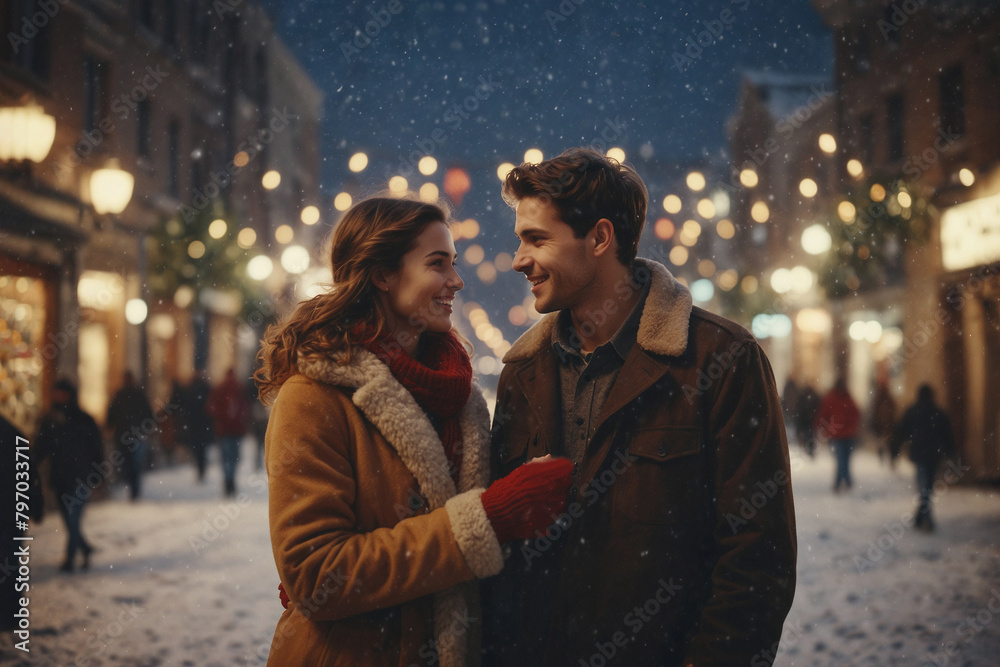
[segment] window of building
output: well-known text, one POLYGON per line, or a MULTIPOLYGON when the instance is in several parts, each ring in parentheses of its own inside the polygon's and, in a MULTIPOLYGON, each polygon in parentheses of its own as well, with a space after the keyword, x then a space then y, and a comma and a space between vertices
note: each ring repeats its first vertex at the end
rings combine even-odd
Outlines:
POLYGON ((192 201, 194 199, 199 189, 203 187, 204 181, 204 176, 203 159, 191 159, 191 181, 190 188, 192 201))
POLYGON ((894 94, 887 99, 888 143, 888 155, 889 161, 895 161, 903 159, 904 155, 904 99, 902 94, 894 94))
POLYGON ((897 49, 900 45, 902 29, 897 24, 898 18, 894 15, 900 10, 894 3, 886 8, 885 6, 881 31, 885 38, 887 49, 892 50, 897 49))
POLYGON ((872 113, 868 113, 861 116, 859 123, 861 157, 864 165, 871 165, 874 160, 874 121, 872 113))
POLYGON ((84 58, 84 78, 83 129, 88 132, 94 131, 105 116, 107 92, 107 73, 108 67, 107 63, 88 53, 84 58))
POLYGON ((965 103, 963 69, 961 62, 944 69, 939 78, 940 102, 940 125, 941 129, 952 134, 959 135, 965 135, 965 103))
POLYGON ((139 0, 138 5, 139 15, 138 17, 141 25, 151 31, 155 31, 155 13, 154 0, 139 0))
POLYGON ((191 5, 190 22, 190 41, 191 57, 194 62, 204 64, 207 58, 209 34, 209 11, 204 0, 193 0, 191 5))
POLYGON ((867 31, 864 27, 860 27, 854 30, 853 39, 853 47, 852 60, 855 71, 861 73, 866 72, 870 69, 871 63, 869 36, 867 31))
POLYGON ((180 135, 180 123, 176 120, 171 120, 168 127, 168 166, 168 191, 171 196, 178 198, 180 189, 179 183, 180 135))
POLYGON ((176 7, 175 2, 167 1, 163 6, 163 34, 164 42, 167 46, 176 47, 176 7))
POLYGON ((43 11, 40 5, 41 0, 9 0, 0 7, 0 28, 4 37, 0 42, 0 56, 29 72, 38 79, 46 82, 49 78, 51 63, 51 21, 47 21, 41 26, 31 22, 31 18, 37 13, 43 11), (36 29, 31 38, 24 34, 23 26, 26 20, 36 29))
POLYGON ((151 118, 150 103, 148 99, 144 99, 137 102, 136 117, 137 139, 137 153, 140 157, 149 158, 151 154, 151 118))

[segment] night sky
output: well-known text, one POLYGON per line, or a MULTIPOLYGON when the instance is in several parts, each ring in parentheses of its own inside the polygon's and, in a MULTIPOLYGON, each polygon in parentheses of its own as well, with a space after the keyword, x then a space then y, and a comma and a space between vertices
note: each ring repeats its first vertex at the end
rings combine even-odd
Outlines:
MULTIPOLYGON (((644 238, 650 239, 662 196, 687 166, 728 165, 725 121, 735 110, 744 69, 826 75, 832 70, 832 35, 806 0, 712 0, 701 2, 615 2, 596 0, 474 0, 467 2, 436 2, 408 0, 350 2, 265 0, 278 32, 325 94, 322 144, 322 189, 332 196, 345 189, 357 197, 384 189, 389 176, 409 168, 411 189, 431 181, 441 187, 446 168, 461 165, 471 177, 472 187, 454 214, 457 220, 473 217, 482 225, 477 239, 457 242, 465 285, 461 297, 480 303, 511 342, 525 329, 508 321, 510 306, 531 300, 524 277, 506 270, 491 281, 477 279, 477 265, 463 258, 469 244, 482 245, 487 261, 516 250, 512 213, 502 201, 496 169, 502 162, 520 163, 527 148, 538 147, 548 158, 573 145, 620 146, 649 186, 651 199, 644 238), (412 168, 424 154, 434 155, 440 165, 437 173, 425 178, 412 168), (348 158, 362 150, 372 159, 361 175, 348 172, 348 158)), ((639 253, 662 260, 646 244, 639 253)))
POLYGON ((594 142, 611 123, 625 126, 616 142, 634 157, 638 152, 664 160, 725 159, 724 121, 734 111, 742 69, 762 69, 814 74, 829 73, 832 63, 831 35, 806 0, 719 0, 675 2, 621 2, 574 0, 433 2, 409 0, 349 2, 267 0, 277 30, 325 94, 323 189, 335 194, 340 188, 349 156, 363 149, 374 159, 366 177, 382 177, 414 151, 433 154, 441 162, 460 161, 472 167, 520 161, 525 149, 537 145, 548 157, 569 146, 594 142), (435 142, 431 137, 437 127, 445 131, 445 142, 435 142), (701 51, 688 45, 705 31, 701 51))

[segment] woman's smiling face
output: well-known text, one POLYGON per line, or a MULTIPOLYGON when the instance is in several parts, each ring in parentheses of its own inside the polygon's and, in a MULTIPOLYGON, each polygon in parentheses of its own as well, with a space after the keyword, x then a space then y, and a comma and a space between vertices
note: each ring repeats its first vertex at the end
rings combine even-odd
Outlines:
POLYGON ((455 267, 457 256, 451 230, 442 220, 428 225, 417 238, 413 248, 404 255, 399 269, 386 276, 384 288, 389 312, 391 317, 390 326, 397 339, 404 332, 411 334, 415 342, 424 331, 442 333, 451 330, 452 304, 456 293, 465 286, 455 267))

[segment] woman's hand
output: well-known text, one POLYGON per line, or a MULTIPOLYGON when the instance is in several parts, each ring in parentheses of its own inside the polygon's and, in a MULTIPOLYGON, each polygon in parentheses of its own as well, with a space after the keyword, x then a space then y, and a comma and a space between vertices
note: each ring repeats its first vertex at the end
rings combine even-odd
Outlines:
POLYGON ((289 606, 290 600, 281 582, 280 581, 278 586, 279 592, 279 598, 283 607, 287 610, 289 606))
POLYGON ((567 503, 573 465, 568 459, 546 456, 534 459, 530 462, 517 468, 505 477, 494 482, 482 495, 483 506, 500 543, 514 540, 527 539, 548 528, 565 509, 567 503))

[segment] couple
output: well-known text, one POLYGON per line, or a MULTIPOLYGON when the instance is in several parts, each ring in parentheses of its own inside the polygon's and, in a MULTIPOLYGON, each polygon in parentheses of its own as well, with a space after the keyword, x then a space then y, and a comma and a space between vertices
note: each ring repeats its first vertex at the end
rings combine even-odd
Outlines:
POLYGON ((408 199, 364 199, 346 213, 333 234, 333 290, 306 302, 266 334, 258 376, 263 400, 274 402, 266 442, 272 548, 288 604, 272 640, 269 665, 692 665, 771 664, 793 595, 796 549, 787 446, 770 364, 750 334, 731 322, 692 306, 691 295, 662 265, 635 257, 649 197, 636 171, 589 149, 571 149, 557 157, 511 170, 502 194, 516 212, 514 269, 525 274, 543 319, 521 337, 505 356, 492 428, 462 340, 451 329, 452 300, 464 283, 454 268, 457 256, 443 209, 408 199))

